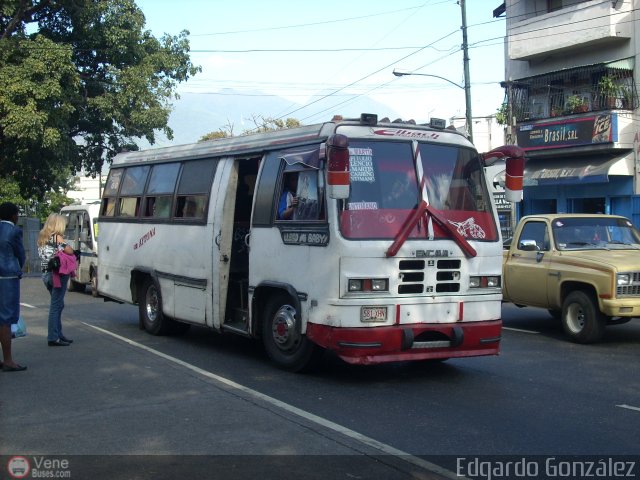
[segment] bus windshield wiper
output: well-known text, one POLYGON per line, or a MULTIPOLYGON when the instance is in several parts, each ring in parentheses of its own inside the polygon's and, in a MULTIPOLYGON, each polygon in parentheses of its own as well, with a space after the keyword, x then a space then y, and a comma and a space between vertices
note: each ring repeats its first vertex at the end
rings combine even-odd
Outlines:
POLYGON ((395 256, 410 234, 411 231, 420 220, 427 209, 427 204, 423 199, 407 218, 395 238, 393 242, 386 252, 386 257, 391 257, 395 256))
POLYGON ((476 250, 470 245, 466 238, 461 235, 454 226, 449 223, 446 219, 441 216, 439 211, 430 206, 423 200, 420 203, 408 217, 400 229, 393 242, 386 252, 386 257, 394 257, 409 236, 411 231, 422 217, 426 211, 438 225, 449 233, 464 252, 467 257, 475 257, 477 254, 476 250))
POLYGON ((450 233, 453 238, 463 251, 468 258, 476 257, 477 253, 476 251, 464 236, 460 234, 456 228, 443 217, 441 216, 439 211, 428 205, 427 204, 426 209, 436 223, 440 225, 444 229, 450 233))

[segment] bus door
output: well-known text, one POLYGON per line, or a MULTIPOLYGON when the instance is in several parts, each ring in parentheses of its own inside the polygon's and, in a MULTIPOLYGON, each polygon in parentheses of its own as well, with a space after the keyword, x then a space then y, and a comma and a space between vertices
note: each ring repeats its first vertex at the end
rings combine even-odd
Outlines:
POLYGON ((238 162, 232 158, 220 159, 212 191, 212 198, 218 199, 214 205, 213 228, 214 241, 212 259, 212 319, 214 328, 220 328, 225 322, 227 300, 233 237, 233 226, 235 207, 235 201, 238 177, 238 162))

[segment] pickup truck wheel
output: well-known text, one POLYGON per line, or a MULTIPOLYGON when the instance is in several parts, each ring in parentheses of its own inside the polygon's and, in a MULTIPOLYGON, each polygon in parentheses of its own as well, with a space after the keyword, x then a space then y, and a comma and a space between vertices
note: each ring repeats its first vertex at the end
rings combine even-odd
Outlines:
POLYGON ((574 291, 567 296, 563 304, 562 315, 562 325, 565 332, 572 342, 585 344, 595 342, 603 336, 606 323, 606 318, 599 310, 597 304, 591 296, 583 291, 574 291))
POLYGON ((277 294, 271 298, 266 307, 264 317, 262 321, 262 341, 267 354, 280 368, 294 372, 307 371, 314 368, 318 363, 324 350, 312 342, 303 334, 299 333, 299 316, 287 295, 277 294))

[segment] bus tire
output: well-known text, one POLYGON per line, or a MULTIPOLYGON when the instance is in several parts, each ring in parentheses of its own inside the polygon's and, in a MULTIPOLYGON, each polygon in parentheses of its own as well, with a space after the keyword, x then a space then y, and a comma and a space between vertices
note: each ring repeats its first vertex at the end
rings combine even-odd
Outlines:
POLYGON ((90 276, 90 281, 91 293, 93 297, 98 297, 98 282, 97 273, 95 269, 91 271, 90 276))
POLYGON ((577 290, 570 293, 566 298, 563 304, 562 315, 562 325, 565 333, 571 341, 578 343, 584 344, 596 342, 603 336, 606 324, 606 318, 600 311, 597 304, 592 296, 582 290, 577 290))
POLYGON ((300 318, 288 295, 282 294, 275 294, 267 303, 262 324, 262 341, 267 354, 272 361, 281 369, 293 372, 307 371, 314 368, 322 357, 323 349, 312 342, 303 334, 298 333, 300 329, 295 327, 300 318))
POLYGON ((163 335, 169 332, 170 326, 169 320, 164 317, 162 310, 162 301, 159 287, 156 284, 151 278, 146 278, 143 282, 140 290, 138 302, 139 308, 139 314, 141 323, 146 331, 153 335, 163 335))
POLYGON ((76 292, 84 292, 87 286, 83 283, 77 282, 73 280, 70 280, 70 290, 76 292))

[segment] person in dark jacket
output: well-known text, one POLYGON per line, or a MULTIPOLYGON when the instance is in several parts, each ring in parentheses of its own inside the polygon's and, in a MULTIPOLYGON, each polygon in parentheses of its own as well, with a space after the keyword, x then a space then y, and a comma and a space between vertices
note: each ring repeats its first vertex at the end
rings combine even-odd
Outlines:
POLYGON ((12 359, 12 346, 11 325, 18 322, 20 305, 20 280, 22 276, 22 269, 26 261, 26 257, 22 239, 22 230, 17 226, 19 210, 15 204, 8 202, 0 204, 0 343, 3 355, 2 372, 11 372, 27 370, 27 366, 21 366, 12 359))

